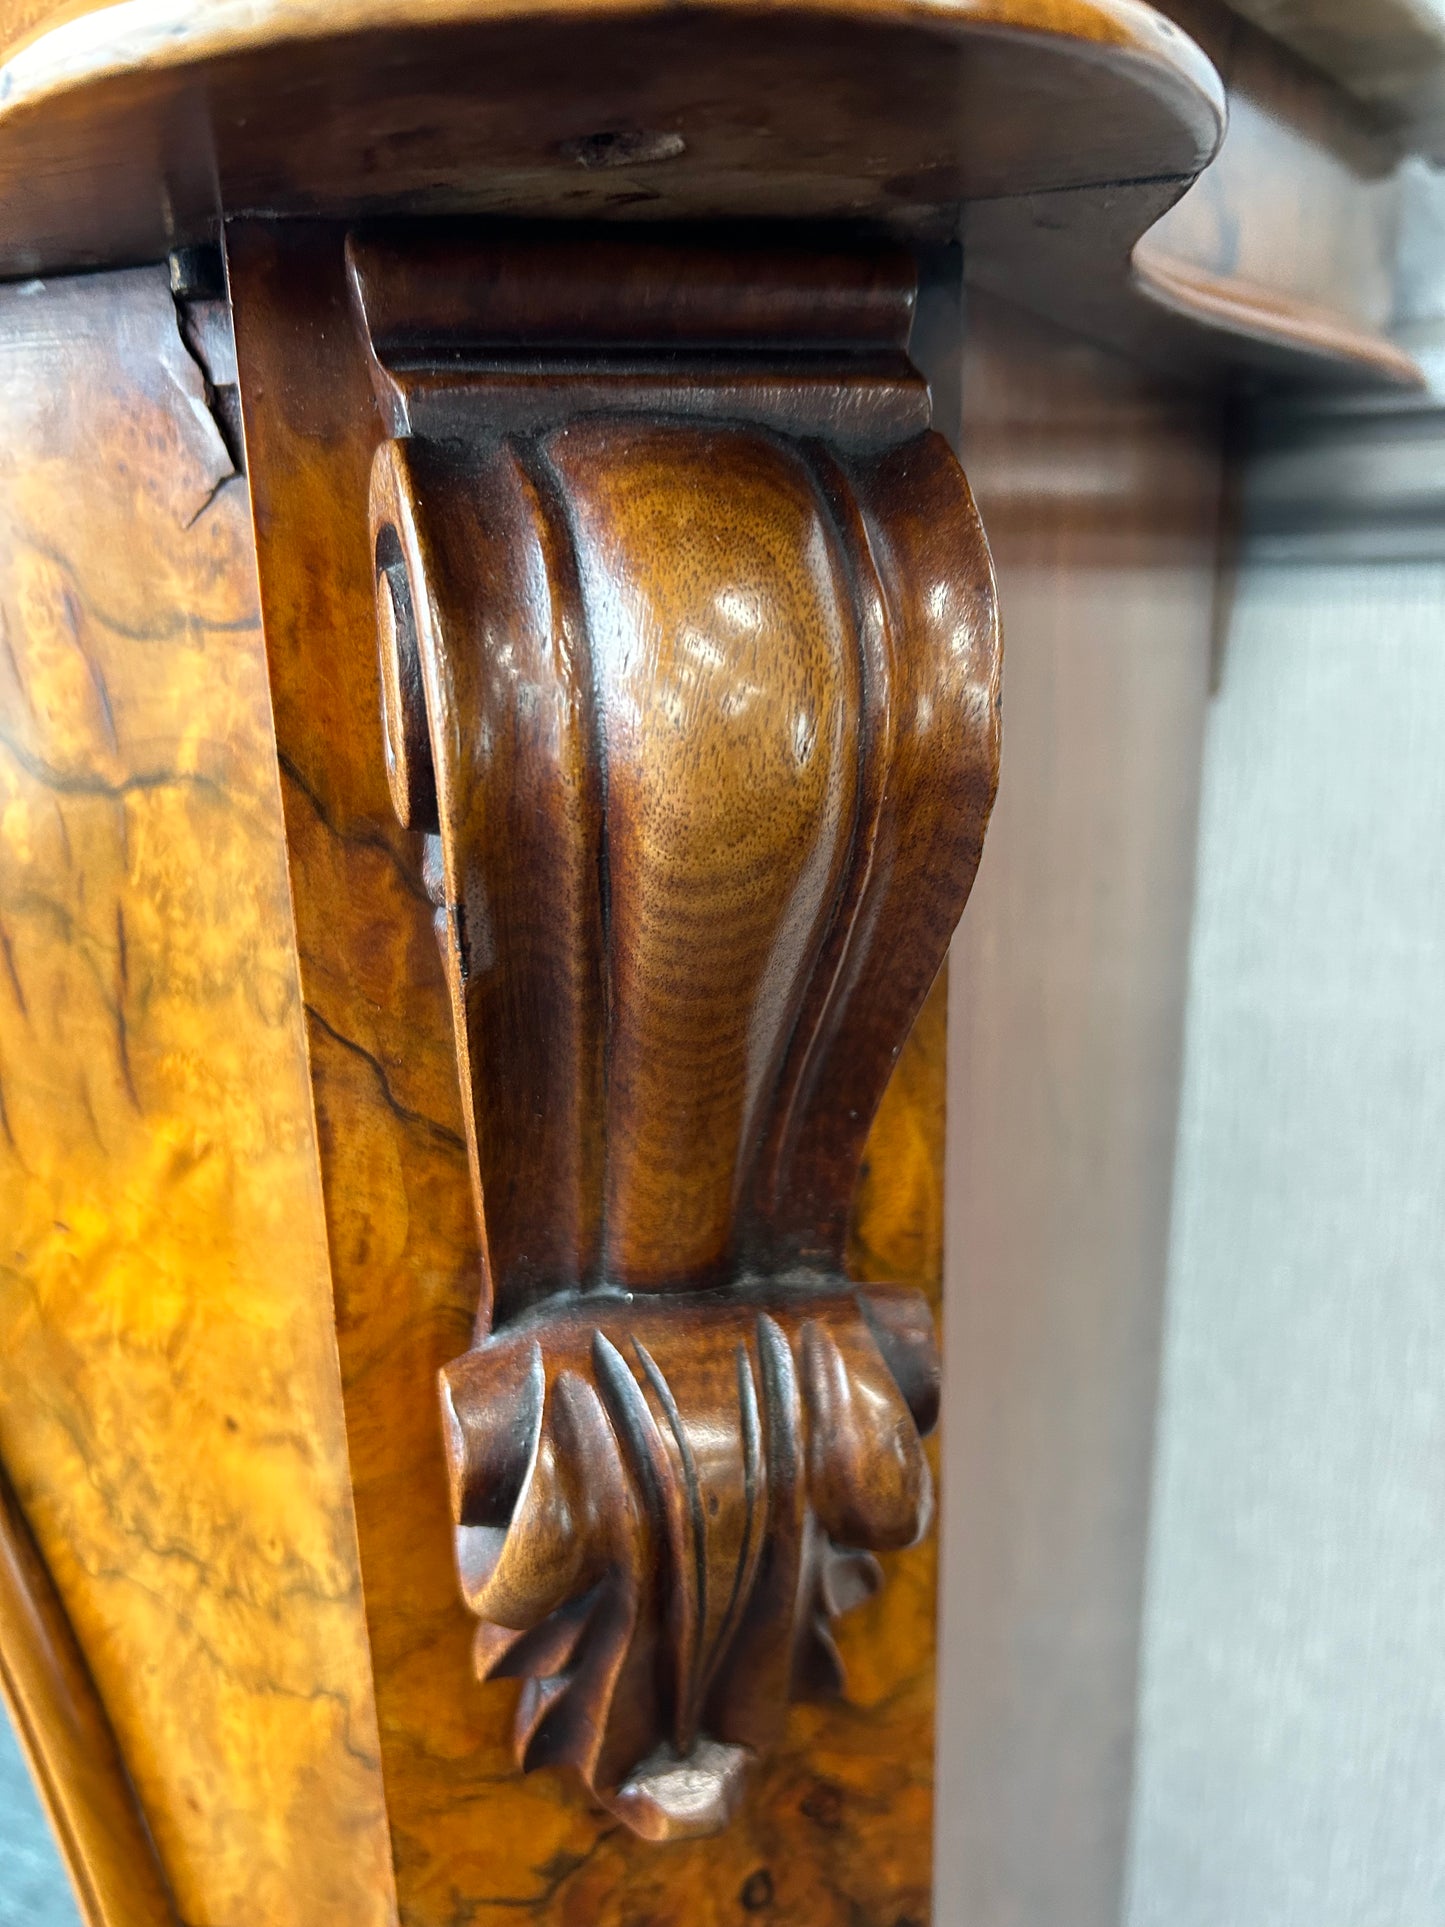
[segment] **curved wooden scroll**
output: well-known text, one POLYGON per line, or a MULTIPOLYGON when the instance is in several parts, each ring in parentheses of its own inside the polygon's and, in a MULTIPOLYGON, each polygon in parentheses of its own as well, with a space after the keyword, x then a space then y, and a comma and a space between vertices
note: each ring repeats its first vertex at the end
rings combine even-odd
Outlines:
POLYGON ((904 354, 914 295, 907 260, 552 241, 483 249, 353 240, 352 277, 395 436, 378 450, 372 499, 388 771, 400 820, 420 832, 452 998, 485 1266, 475 1347, 442 1375, 462 1591, 480 1620, 479 1673, 523 1677, 516 1738, 522 1765, 565 1762, 637 1832, 657 1840, 716 1829, 735 1809, 746 1759, 778 1736, 790 1694, 837 1691, 842 1675, 826 1622, 879 1583, 873 1552, 906 1546, 926 1528, 932 1501, 920 1438, 936 1419, 939 1374, 927 1309, 916 1293, 851 1285, 841 1267, 850 1202, 870 1121, 969 892, 997 780, 999 643, 988 549, 961 470, 928 423, 928 393, 904 354))

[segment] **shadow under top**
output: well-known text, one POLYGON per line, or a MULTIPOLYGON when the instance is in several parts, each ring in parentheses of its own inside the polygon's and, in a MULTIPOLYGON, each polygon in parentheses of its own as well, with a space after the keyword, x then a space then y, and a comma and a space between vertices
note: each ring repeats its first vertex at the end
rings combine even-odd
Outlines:
POLYGON ((926 239, 954 235, 962 203, 1114 183, 1189 183, 1209 160, 1223 132, 1224 91, 1209 61, 1178 28, 1138 0, 711 0, 689 6, 560 0, 545 8, 515 0, 124 0, 45 24, 32 0, 0 0, 0 276, 147 261, 214 231, 216 218, 248 212, 347 219, 376 214, 482 214, 576 221, 820 219, 926 239))

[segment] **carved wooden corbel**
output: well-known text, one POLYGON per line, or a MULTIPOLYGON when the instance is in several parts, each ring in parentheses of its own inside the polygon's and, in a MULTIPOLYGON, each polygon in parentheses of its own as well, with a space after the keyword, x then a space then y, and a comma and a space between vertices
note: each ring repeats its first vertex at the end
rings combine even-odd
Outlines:
POLYGON ((999 641, 988 549, 961 469, 930 423, 927 386, 906 357, 915 279, 907 257, 560 238, 484 243, 381 235, 350 242, 351 283, 392 437, 377 451, 371 494, 387 769, 401 822, 420 833, 450 991, 484 1262, 475 1344, 443 1372, 442 1399, 462 1593, 479 1618, 478 1673, 523 1679, 516 1729, 519 1764, 571 1763, 593 1796, 654 1840, 715 1830, 735 1812, 747 1759, 778 1738, 790 1696, 838 1691, 842 1670, 827 1622, 879 1585, 875 1553, 908 1545, 927 1528, 932 1496, 922 1441, 938 1413, 938 1367, 928 1308, 916 1292, 849 1282, 843 1244, 865 1137, 900 1048, 939 966, 974 877, 997 778, 999 641))

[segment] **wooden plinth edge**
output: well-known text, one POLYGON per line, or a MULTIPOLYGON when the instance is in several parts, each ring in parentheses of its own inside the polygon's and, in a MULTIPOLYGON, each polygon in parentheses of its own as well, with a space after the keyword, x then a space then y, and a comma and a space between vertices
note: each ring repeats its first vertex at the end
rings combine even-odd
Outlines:
POLYGON ((1352 385, 1417 391, 1427 384, 1417 360, 1384 335, 1359 326, 1331 310, 1236 277, 1220 276, 1149 247, 1147 235, 1134 251, 1131 276, 1138 295, 1168 315, 1215 335, 1243 366, 1280 371, 1315 386, 1352 385))

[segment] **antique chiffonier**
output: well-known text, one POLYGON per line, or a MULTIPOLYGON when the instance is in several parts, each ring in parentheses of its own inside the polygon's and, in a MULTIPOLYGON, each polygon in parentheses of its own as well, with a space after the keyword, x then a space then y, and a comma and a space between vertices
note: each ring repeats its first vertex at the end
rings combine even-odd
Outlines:
POLYGON ((1388 331, 1396 165, 1411 135, 1389 87, 1368 105, 1234 13, 1129 0, 554 0, 0 0, 0 1675, 90 1927, 706 1927, 753 1917, 809 1927, 914 1927, 931 1916, 940 1405, 950 1705, 941 1865, 1006 1778, 1022 1570, 1054 1559, 1106 1635, 1099 1650, 1041 1654, 1073 1778, 1031 1822, 1052 1853, 1104 1774, 1138 1580, 1122 1519, 1147 1478, 1147 1421, 1090 1433, 1041 1510, 1029 1455, 1050 1401, 988 1336, 990 1308, 1029 1303, 1080 1338, 1073 1397, 1137 1416, 1109 1332, 1148 1323, 1163 1233, 1200 732, 1253 410, 1368 406, 1421 380, 1388 331), (962 916, 952 990, 949 1246, 961 1337, 940 1372, 947 949, 962 916))

